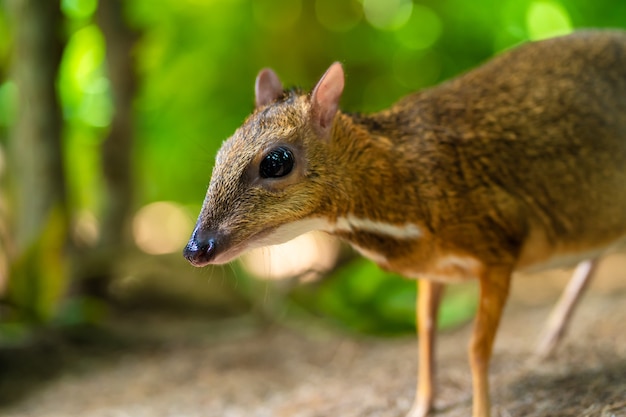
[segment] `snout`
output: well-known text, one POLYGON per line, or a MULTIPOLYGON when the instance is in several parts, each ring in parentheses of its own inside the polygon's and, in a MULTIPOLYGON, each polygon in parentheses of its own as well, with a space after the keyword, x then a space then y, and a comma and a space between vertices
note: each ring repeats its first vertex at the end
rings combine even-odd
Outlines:
POLYGON ((193 266, 200 267, 210 264, 215 257, 216 252, 216 238, 210 233, 202 232, 197 226, 194 230, 190 239, 183 251, 183 255, 193 266))

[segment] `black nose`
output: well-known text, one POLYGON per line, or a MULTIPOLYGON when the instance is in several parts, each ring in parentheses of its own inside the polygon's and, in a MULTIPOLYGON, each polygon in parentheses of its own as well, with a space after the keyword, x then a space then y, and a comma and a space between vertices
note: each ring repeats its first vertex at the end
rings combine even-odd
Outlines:
POLYGON ((188 243, 183 251, 183 255, 192 265, 200 267, 209 264, 215 256, 216 250, 216 242, 214 237, 205 235, 196 228, 193 233, 188 243))

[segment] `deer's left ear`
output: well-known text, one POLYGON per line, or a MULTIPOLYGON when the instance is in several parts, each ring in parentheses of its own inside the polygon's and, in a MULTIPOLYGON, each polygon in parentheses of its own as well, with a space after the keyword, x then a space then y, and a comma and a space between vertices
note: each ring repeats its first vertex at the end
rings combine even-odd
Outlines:
POLYGON ((311 94, 311 119, 313 126, 321 136, 328 137, 336 114, 338 110, 340 100, 344 86, 344 74, 342 66, 339 62, 335 62, 329 68, 314 88, 311 94))
POLYGON ((261 70, 257 76, 255 84, 255 104, 257 108, 271 103, 279 98, 283 93, 283 87, 280 80, 274 71, 266 67, 265 69, 261 70))

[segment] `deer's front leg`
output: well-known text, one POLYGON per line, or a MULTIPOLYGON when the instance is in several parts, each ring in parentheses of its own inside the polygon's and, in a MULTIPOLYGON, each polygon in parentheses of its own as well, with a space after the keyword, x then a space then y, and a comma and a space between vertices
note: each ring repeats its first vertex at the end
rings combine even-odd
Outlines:
POLYGON ((469 353, 473 387, 473 417, 490 417, 490 399, 488 375, 492 348, 500 319, 507 299, 512 269, 501 267, 493 268, 487 268, 480 278, 480 298, 475 323, 474 331, 470 345, 469 353))
POLYGON ((437 315, 441 298, 444 288, 443 284, 426 280, 418 280, 417 316, 416 319, 418 334, 418 362, 417 387, 415 401, 407 417, 426 417, 432 407, 434 399, 435 369, 435 341, 437 326, 437 315))

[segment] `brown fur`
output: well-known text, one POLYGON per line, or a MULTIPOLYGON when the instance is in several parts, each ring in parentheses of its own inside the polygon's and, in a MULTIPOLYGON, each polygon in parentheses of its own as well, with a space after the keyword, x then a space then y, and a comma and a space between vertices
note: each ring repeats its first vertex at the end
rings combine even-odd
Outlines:
MULTIPOLYGON (((257 84, 257 109, 224 145, 218 155, 208 193, 192 240, 204 235, 216 237, 218 252, 230 252, 226 261, 248 247, 251 241, 261 241, 285 224, 309 218, 324 218, 331 224, 348 215, 399 226, 409 223, 419 226, 423 236, 416 239, 399 239, 370 230, 331 230, 365 252, 385 257, 380 266, 411 276, 446 281, 473 278, 481 281, 481 299, 470 355, 474 380, 474 417, 489 415, 487 367, 498 322, 506 298, 512 270, 543 265, 560 256, 578 258, 620 243, 626 235, 626 33, 615 31, 586 31, 567 36, 521 46, 464 75, 433 88, 407 96, 386 111, 368 115, 349 114, 328 110, 325 103, 332 102, 334 90, 325 91, 324 77, 311 96, 294 91, 277 94, 273 76, 266 90, 257 84), (293 148, 297 167, 288 177, 270 181, 258 178, 258 165, 265 153, 279 142, 293 148), (319 115, 335 114, 333 123, 326 128, 319 115)), ((337 68, 330 67, 327 78, 336 79, 337 68)))

